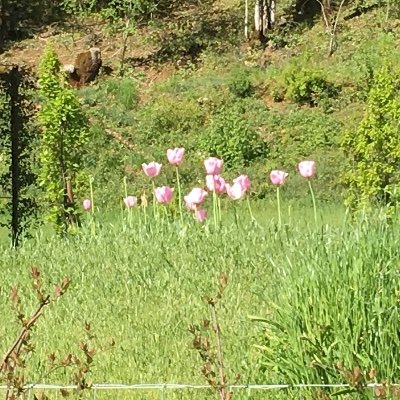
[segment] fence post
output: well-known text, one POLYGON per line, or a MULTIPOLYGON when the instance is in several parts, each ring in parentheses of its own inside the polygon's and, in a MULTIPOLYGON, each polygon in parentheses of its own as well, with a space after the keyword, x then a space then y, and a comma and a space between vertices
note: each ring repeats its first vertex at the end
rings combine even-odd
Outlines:
POLYGON ((10 122, 11 144, 11 181, 12 203, 11 230, 11 241, 13 247, 17 247, 19 243, 20 218, 19 213, 19 184, 20 180, 19 157, 20 150, 19 141, 19 135, 23 127, 23 119, 21 113, 21 106, 19 89, 21 82, 21 75, 18 66, 13 66, 9 72, 7 77, 8 83, 7 88, 10 101, 10 122))

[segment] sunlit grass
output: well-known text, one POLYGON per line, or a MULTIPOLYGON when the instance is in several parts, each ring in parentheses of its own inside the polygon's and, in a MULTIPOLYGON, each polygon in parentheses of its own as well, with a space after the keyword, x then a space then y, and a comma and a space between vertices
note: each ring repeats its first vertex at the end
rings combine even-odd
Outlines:
MULTIPOLYGON (((215 233, 212 223, 201 225, 187 216, 184 230, 178 222, 152 223, 146 228, 136 208, 130 221, 126 209, 105 215, 97 214, 96 236, 92 234, 89 213, 83 227, 77 235, 61 239, 48 234, 39 233, 17 250, 10 250, 4 241, 0 275, 0 315, 2 315, 0 353, 4 352, 16 333, 16 328, 8 297, 10 287, 17 284, 21 290, 27 309, 31 311, 35 303, 29 281, 29 269, 33 264, 40 268, 49 287, 67 274, 72 280, 71 287, 63 298, 46 312, 35 333, 36 351, 32 358, 29 370, 29 380, 36 380, 45 368, 47 356, 53 350, 60 356, 77 349, 85 321, 91 322, 101 344, 111 336, 116 340, 115 351, 98 354, 91 378, 94 382, 137 383, 179 382, 184 383, 204 383, 199 371, 200 361, 192 347, 188 325, 208 317, 208 309, 203 296, 215 293, 219 272, 228 272, 229 282, 220 313, 228 370, 242 375, 241 382, 256 382, 259 377, 259 363, 255 347, 261 328, 249 320, 248 315, 264 315, 270 308, 268 301, 273 289, 280 282, 270 280, 274 275, 274 261, 278 257, 285 259, 289 241, 302 240, 304 230, 314 229, 313 212, 311 208, 300 208, 288 203, 283 204, 283 229, 278 233, 275 203, 258 202, 253 205, 253 211, 259 225, 253 224, 245 204, 238 206, 238 226, 233 217, 231 204, 224 204, 222 228, 215 233)), ((327 207, 324 211, 334 232, 343 222, 344 214, 341 209, 327 207)), ((47 381, 53 383, 70 383, 69 371, 56 373, 47 381)), ((191 397, 183 392, 175 395, 169 394, 167 398, 205 398, 206 393, 191 397)))

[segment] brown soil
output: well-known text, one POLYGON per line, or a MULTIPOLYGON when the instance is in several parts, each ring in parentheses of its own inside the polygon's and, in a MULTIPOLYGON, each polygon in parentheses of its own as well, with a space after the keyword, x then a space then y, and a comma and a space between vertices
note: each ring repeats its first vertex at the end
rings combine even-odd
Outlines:
MULTIPOLYGON (((121 58, 123 37, 117 35, 111 36, 104 33, 99 25, 92 21, 88 21, 86 25, 77 32, 49 27, 46 31, 36 35, 33 39, 28 39, 15 43, 5 52, 0 55, 0 65, 18 65, 36 72, 42 55, 47 45, 52 42, 62 64, 73 64, 78 53, 86 51, 91 47, 95 46, 101 49, 103 65, 111 67, 114 71, 118 70, 121 58)), ((135 72, 140 72, 144 74, 143 84, 147 86, 167 78, 176 70, 172 63, 166 63, 161 66, 151 61, 152 56, 157 49, 147 44, 143 44, 144 40, 149 33, 144 29, 128 39, 127 51, 125 57, 127 64, 132 66, 135 72)))

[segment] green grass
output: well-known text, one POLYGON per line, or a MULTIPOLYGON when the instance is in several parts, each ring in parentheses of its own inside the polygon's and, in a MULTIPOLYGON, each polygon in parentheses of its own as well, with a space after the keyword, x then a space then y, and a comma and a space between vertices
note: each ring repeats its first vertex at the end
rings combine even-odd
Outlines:
MULTIPOLYGON (((0 329, 0 354, 4 352, 17 332, 8 298, 10 286, 20 286, 26 309, 32 311, 35 303, 29 281, 29 270, 32 265, 40 267, 48 287, 66 275, 72 279, 71 287, 60 301, 47 310, 35 333, 36 352, 30 361, 28 380, 36 380, 46 366, 47 354, 54 351, 60 356, 77 349, 77 345, 83 334, 84 321, 91 322, 100 343, 112 335, 116 342, 115 351, 98 354, 91 378, 94 382, 137 383, 179 382, 184 383, 204 383, 199 371, 200 361, 192 346, 188 325, 202 321, 210 315, 203 296, 216 293, 219 272, 228 272, 229 284, 221 304, 220 315, 227 366, 232 373, 240 372, 242 383, 255 382, 260 379, 260 367, 255 345, 259 340, 261 327, 249 321, 248 315, 265 315, 270 309, 269 299, 279 281, 275 277, 273 259, 285 260, 287 248, 293 249, 292 240, 302 240, 304 230, 313 229, 312 210, 284 202, 282 208, 284 216, 284 229, 278 234, 275 203, 258 202, 252 207, 261 227, 252 226, 245 203, 238 208, 238 226, 235 225, 231 208, 224 211, 224 223, 220 232, 213 232, 212 217, 206 227, 188 220, 187 230, 183 232, 176 223, 152 225, 148 232, 141 227, 135 209, 131 227, 126 212, 98 216, 97 234, 92 236, 90 225, 86 226, 77 235, 62 239, 39 233, 18 250, 12 252, 4 243, 0 274, 0 314, 2 318, 0 329)), ((337 208, 326 207, 322 223, 340 227, 344 214, 337 208)), ((169 394, 167 398, 213 398, 203 393, 183 392, 179 394, 169 394)), ((54 383, 69 383, 69 373, 58 372, 46 381, 54 383)))

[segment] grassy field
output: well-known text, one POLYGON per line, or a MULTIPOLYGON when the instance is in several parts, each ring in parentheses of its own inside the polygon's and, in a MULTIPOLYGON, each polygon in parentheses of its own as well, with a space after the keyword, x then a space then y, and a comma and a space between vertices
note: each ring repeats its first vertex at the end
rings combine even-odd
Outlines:
MULTIPOLYGON (((288 44, 265 50, 240 42, 221 53, 214 38, 204 38, 209 45, 196 59, 180 66, 173 59, 146 67, 130 66, 124 77, 119 77, 115 47, 121 40, 104 36, 104 63, 116 68, 112 77, 101 75, 96 83, 76 91, 91 122, 91 139, 84 157, 84 172, 94 177, 96 206, 95 223, 85 214, 82 228, 74 235, 58 238, 47 228, 38 231, 17 250, 10 250, 6 230, 0 228, 0 356, 9 347, 19 331, 9 301, 10 287, 19 286, 27 314, 33 312, 36 302, 29 275, 32 265, 42 270, 47 289, 67 275, 73 282, 61 300, 47 309, 34 334, 35 349, 27 369, 27 381, 62 384, 72 383, 72 370, 59 370, 44 379, 48 354, 54 351, 59 358, 77 350, 87 321, 92 324, 98 348, 112 336, 115 340, 114 351, 99 351, 89 378, 96 383, 205 383, 200 371, 201 359, 193 348, 189 326, 210 317, 205 296, 216 294, 219 273, 227 272, 229 281, 219 311, 228 376, 241 375, 239 383, 347 383, 355 367, 361 367, 361 386, 367 382, 397 381, 400 372, 398 358, 400 301, 398 212, 390 221, 376 214, 350 222, 342 204, 344 190, 339 179, 348 164, 339 146, 342 133, 355 128, 362 118, 373 74, 385 63, 398 66, 397 19, 387 19, 385 9, 368 12, 348 22, 340 20, 337 51, 329 58, 326 53, 327 37, 323 24, 317 22, 307 29, 299 26, 291 32, 276 31, 274 39, 288 44), (205 173, 198 166, 208 154, 224 157, 227 181, 244 172, 252 179, 251 203, 257 224, 252 221, 245 201, 237 205, 223 200, 223 226, 215 232, 212 216, 203 226, 185 214, 185 227, 178 224, 179 218, 157 221, 150 217, 148 227, 137 208, 132 215, 118 206, 124 193, 123 179, 136 194, 148 189, 149 181, 139 166, 154 159, 165 164, 165 149, 176 146, 185 146, 188 156, 180 171, 184 191, 203 182, 205 173), (316 160, 318 173, 315 185, 318 209, 318 224, 316 228, 308 187, 296 171, 297 162, 306 159, 316 160), (281 168, 290 173, 289 184, 281 188, 283 226, 279 230, 274 189, 266 178, 272 169, 281 168), (264 150, 252 158, 241 149, 254 147, 264 150), (267 321, 253 321, 252 315, 267 321), (377 376, 367 377, 374 368, 377 376)), ((95 395, 102 399, 216 399, 214 392, 187 390, 178 391, 104 392, 95 395)), ((250 393, 245 390, 235 394, 234 399, 313 398, 304 391, 250 393)), ((17 62, 30 55, 35 66, 43 50, 35 41, 13 52, 17 62)), ((148 54, 141 30, 133 37, 132 58, 148 54)), ((176 186, 175 169, 166 165, 155 184, 176 186)), ((68 62, 73 50, 59 51, 62 62, 68 62)), ((180 41, 189 48, 192 42, 183 34, 180 41)), ((351 398, 371 398, 358 393, 351 398)), ((88 187, 77 197, 88 196, 88 187)))
MULTIPOLYGON (((341 205, 320 206, 318 212, 319 224, 315 227, 312 207, 282 201, 283 227, 278 229, 275 202, 259 201, 252 204, 256 223, 252 222, 245 202, 237 206, 237 224, 232 203, 223 203, 223 223, 220 230, 214 231, 212 217, 204 226, 185 216, 185 229, 173 220, 151 221, 146 229, 137 208, 130 219, 127 211, 95 214, 97 222, 93 226, 89 213, 79 234, 62 239, 40 232, 16 251, 8 249, 7 243, 3 242, 0 278, 0 312, 2 316, 0 352, 4 352, 18 331, 9 302, 9 287, 19 285, 27 312, 32 312, 35 302, 29 279, 29 269, 34 265, 41 269, 47 288, 67 274, 73 282, 63 298, 47 310, 35 333, 36 350, 29 362, 27 380, 63 384, 71 383, 72 370, 60 370, 45 379, 40 378, 46 368, 48 354, 54 351, 60 357, 78 349, 78 343, 84 336, 84 322, 91 322, 99 347, 114 336, 116 344, 114 350, 97 353, 90 378, 94 383, 205 383, 200 373, 201 360, 193 348, 188 326, 210 317, 205 296, 216 294, 219 272, 228 273, 229 283, 219 308, 219 312, 228 376, 240 373, 240 383, 347 383, 345 372, 360 364, 363 374, 373 368, 378 370, 375 382, 397 375, 398 319, 398 294, 400 290, 398 274, 399 239, 397 217, 390 223, 378 216, 351 223, 341 205), (251 315, 275 322, 271 325, 252 321, 251 315), (343 363, 343 374, 333 367, 339 361, 343 363)), ((187 389, 178 391, 97 392, 97 398, 140 399, 210 399, 216 396, 209 390, 199 391, 187 389)), ((306 391, 260 392, 243 390, 236 393, 234 399, 310 398, 306 391)), ((352 398, 371 398, 360 395, 354 394, 352 398)))
MULTIPOLYGON (((97 214, 98 222, 95 236, 89 223, 78 235, 60 240, 40 233, 17 251, 9 250, 5 242, 2 250, 0 277, 0 313, 3 317, 0 329, 0 353, 5 351, 16 332, 16 326, 9 302, 9 289, 16 284, 20 287, 27 310, 32 310, 35 301, 29 280, 29 272, 32 265, 38 266, 43 273, 47 288, 67 274, 72 280, 71 287, 59 302, 48 309, 35 334, 36 352, 30 361, 29 380, 37 380, 45 368, 47 356, 52 351, 61 356, 78 349, 78 342, 83 336, 84 321, 91 322, 100 344, 112 336, 116 343, 114 351, 97 354, 91 378, 94 382, 133 383, 204 383, 199 371, 201 362, 191 344, 192 337, 188 331, 188 326, 210 316, 204 296, 216 294, 219 272, 226 272, 229 277, 228 287, 221 303, 220 316, 228 371, 241 374, 241 383, 267 382, 269 376, 261 374, 258 353, 254 345, 260 341, 262 326, 249 320, 250 315, 265 316, 270 310, 269 302, 281 283, 276 270, 276 262, 284 264, 288 254, 302 250, 308 235, 315 235, 312 209, 296 207, 296 204, 283 203, 284 224, 281 231, 277 230, 276 205, 263 201, 252 206, 259 225, 252 224, 245 204, 238 209, 238 226, 234 221, 232 209, 225 211, 223 225, 219 232, 214 232, 212 222, 205 226, 189 220, 184 231, 176 223, 164 224, 151 224, 147 231, 140 224, 135 213, 130 224, 126 212, 105 215, 97 214)), ((345 219, 341 207, 326 207, 321 214, 321 228, 337 239, 341 236, 339 229, 345 219)), ((58 384, 71 382, 70 371, 56 373, 45 381, 58 384)), ((175 396, 169 393, 168 398, 208 398, 205 393, 183 392, 175 396)), ((130 394, 129 398, 158 398, 154 397, 135 397, 130 394)))

